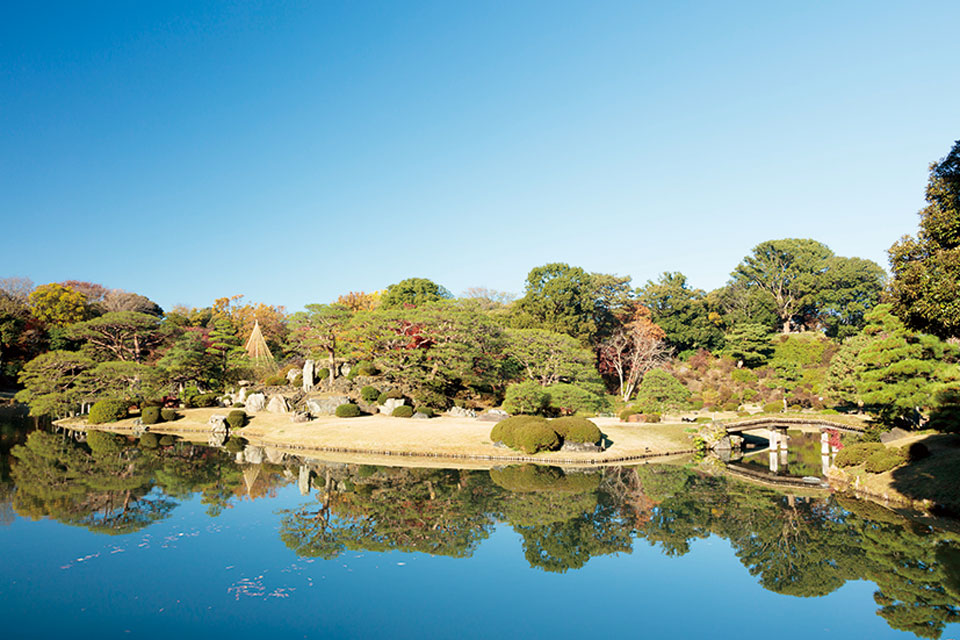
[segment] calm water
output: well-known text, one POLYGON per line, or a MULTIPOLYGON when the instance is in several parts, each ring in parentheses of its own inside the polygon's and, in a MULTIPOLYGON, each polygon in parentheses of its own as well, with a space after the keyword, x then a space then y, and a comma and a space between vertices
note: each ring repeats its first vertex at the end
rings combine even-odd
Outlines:
POLYGON ((5 637, 235 637, 269 634, 292 638, 387 637, 576 637, 597 636, 703 638, 803 638, 960 637, 960 546, 957 535, 922 525, 868 503, 817 494, 794 498, 757 485, 684 467, 655 464, 580 473, 527 466, 488 471, 398 468, 311 463, 254 448, 238 453, 180 442, 153 448, 119 436, 96 434, 81 444, 64 434, 3 428, 0 474, 0 609, 5 637))

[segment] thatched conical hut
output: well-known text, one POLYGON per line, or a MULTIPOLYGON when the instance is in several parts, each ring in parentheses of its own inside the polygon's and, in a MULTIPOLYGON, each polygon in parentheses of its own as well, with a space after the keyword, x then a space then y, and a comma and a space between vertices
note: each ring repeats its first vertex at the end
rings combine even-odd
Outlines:
POLYGON ((245 349, 250 359, 257 365, 262 365, 275 366, 275 360, 264 338, 258 321, 255 321, 255 325, 245 346, 245 349))

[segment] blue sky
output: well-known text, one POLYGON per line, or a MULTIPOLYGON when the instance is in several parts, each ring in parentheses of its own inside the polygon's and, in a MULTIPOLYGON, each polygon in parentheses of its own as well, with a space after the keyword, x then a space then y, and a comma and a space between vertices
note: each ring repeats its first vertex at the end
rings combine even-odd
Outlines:
POLYGON ((0 276, 24 275, 38 282, 84 279, 145 294, 164 306, 209 304, 215 297, 236 294, 293 310, 353 290, 375 290, 409 276, 430 277, 456 293, 474 285, 521 293, 528 269, 554 260, 632 277, 638 285, 666 270, 683 271, 698 288, 718 287, 752 246, 771 238, 812 236, 842 255, 871 258, 886 267, 886 249, 901 235, 915 232, 929 163, 945 155, 960 134, 959 2, 447 2, 163 3, 5 3, 0 9, 0 276))

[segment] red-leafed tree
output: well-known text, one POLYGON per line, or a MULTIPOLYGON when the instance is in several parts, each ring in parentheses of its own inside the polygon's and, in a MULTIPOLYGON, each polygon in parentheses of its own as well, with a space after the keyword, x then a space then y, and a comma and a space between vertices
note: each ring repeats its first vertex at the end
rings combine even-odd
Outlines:
POLYGON ((602 373, 616 374, 619 382, 619 394, 624 401, 629 401, 645 373, 668 360, 672 350, 665 344, 665 331, 652 321, 650 309, 642 306, 637 306, 630 320, 615 330, 613 334, 599 346, 599 368, 602 373))

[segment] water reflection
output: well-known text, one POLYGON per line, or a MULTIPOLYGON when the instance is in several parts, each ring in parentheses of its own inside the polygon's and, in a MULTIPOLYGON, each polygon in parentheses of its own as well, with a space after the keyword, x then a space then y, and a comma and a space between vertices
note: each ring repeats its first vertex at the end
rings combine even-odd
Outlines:
MULTIPOLYGON (((692 541, 714 535, 729 541, 742 565, 769 591, 800 597, 825 596, 852 579, 874 582, 877 611, 891 627, 937 639, 947 623, 960 621, 960 551, 957 534, 928 526, 872 504, 825 494, 789 494, 696 468, 654 464, 580 471, 527 465, 483 471, 381 467, 323 463, 251 447, 211 448, 167 437, 135 439, 93 431, 83 443, 66 433, 39 430, 5 440, 2 487, 11 509, 24 518, 45 518, 107 534, 130 533, 170 516, 180 502, 199 494, 210 518, 239 501, 272 496, 280 486, 298 484, 307 495, 298 507, 279 512, 281 541, 300 556, 332 559, 348 551, 408 551, 462 558, 471 556, 498 524, 509 526, 520 535, 525 561, 538 570, 560 573, 581 568, 596 556, 628 552, 644 541, 672 557, 690 553, 692 541)), ((819 459, 790 461, 790 469, 819 468, 819 459)))

